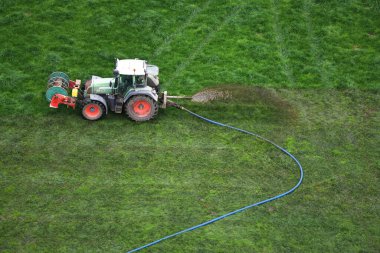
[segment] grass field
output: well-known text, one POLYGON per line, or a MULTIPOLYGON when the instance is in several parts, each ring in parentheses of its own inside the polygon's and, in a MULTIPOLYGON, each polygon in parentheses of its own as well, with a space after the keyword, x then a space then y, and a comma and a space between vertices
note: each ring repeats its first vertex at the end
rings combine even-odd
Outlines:
POLYGON ((161 110, 157 119, 144 123, 131 122, 125 115, 108 114, 105 120, 94 122, 82 120, 79 112, 63 107, 56 110, 50 109, 44 98, 47 76, 54 70, 64 71, 74 78, 87 79, 90 75, 111 76, 115 58, 141 58, 159 66, 163 89, 174 95, 190 95, 208 87, 229 91, 233 98, 205 104, 184 101, 185 106, 204 116, 260 134, 285 147, 300 160, 305 170, 305 180, 300 189, 288 197, 244 212, 202 229, 172 239, 151 248, 145 252, 380 252, 379 190, 380 146, 380 2, 376 0, 318 1, 241 0, 177 1, 15 1, 2 0, 0 6, 0 252, 124 252, 169 234, 285 191, 296 183, 298 172, 291 160, 268 144, 244 135, 204 123, 175 108, 161 110))

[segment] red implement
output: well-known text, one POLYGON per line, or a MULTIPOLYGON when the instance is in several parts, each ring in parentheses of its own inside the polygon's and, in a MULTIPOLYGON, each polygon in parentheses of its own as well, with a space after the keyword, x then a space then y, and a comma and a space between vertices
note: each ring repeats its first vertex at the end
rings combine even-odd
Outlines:
POLYGON ((65 104, 69 107, 71 107, 74 109, 75 109, 76 103, 76 99, 71 97, 60 94, 54 94, 52 98, 50 103, 50 107, 53 108, 58 108, 59 104, 65 104))
POLYGON ((77 81, 69 80, 69 88, 72 89, 76 87, 79 88, 81 83, 81 80, 77 80, 79 79, 75 80, 77 81))

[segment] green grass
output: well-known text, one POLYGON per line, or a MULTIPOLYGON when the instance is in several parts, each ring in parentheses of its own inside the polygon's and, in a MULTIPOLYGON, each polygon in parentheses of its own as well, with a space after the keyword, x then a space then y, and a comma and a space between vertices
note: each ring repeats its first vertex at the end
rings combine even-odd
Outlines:
POLYGON ((146 59, 160 67, 162 86, 172 94, 192 94, 207 87, 227 90, 233 95, 232 99, 204 104, 184 102, 187 107, 207 117, 264 135, 286 148, 298 157, 305 169, 305 181, 299 190, 284 199, 247 211, 207 227, 157 245, 146 252, 378 252, 380 248, 379 195, 380 53, 380 1, 278 1, 216 0, 202 1, 60 1, 4 1, 0 3, 0 208, 0 252, 123 252, 161 237, 287 190, 297 182, 297 169, 290 159, 269 145, 247 136, 201 122, 187 114, 173 108, 161 110, 156 120, 140 124, 130 121, 123 115, 110 114, 103 120, 94 123, 83 120, 79 112, 63 107, 56 110, 50 109, 44 99, 47 75, 56 70, 65 71, 73 78, 87 79, 90 75, 112 76, 113 57, 146 59))

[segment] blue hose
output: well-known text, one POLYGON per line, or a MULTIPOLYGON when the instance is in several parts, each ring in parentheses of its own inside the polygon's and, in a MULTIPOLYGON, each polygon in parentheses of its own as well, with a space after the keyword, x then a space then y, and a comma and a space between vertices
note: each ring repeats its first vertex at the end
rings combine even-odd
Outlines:
POLYGON ((199 115, 181 106, 175 104, 174 106, 187 112, 192 115, 209 123, 228 128, 247 134, 254 136, 269 143, 273 145, 294 160, 298 167, 299 167, 300 175, 298 182, 294 187, 289 190, 285 192, 270 198, 249 205, 228 213, 207 221, 202 223, 183 230, 164 237, 155 241, 132 250, 128 251, 128 253, 136 252, 146 248, 150 247, 159 243, 163 241, 174 237, 197 229, 211 224, 217 221, 221 220, 225 218, 241 212, 250 208, 264 204, 278 199, 290 194, 296 190, 301 184, 303 180, 304 175, 302 166, 298 160, 290 153, 285 149, 275 143, 274 142, 259 135, 239 128, 228 125, 215 121, 209 119, 199 115))

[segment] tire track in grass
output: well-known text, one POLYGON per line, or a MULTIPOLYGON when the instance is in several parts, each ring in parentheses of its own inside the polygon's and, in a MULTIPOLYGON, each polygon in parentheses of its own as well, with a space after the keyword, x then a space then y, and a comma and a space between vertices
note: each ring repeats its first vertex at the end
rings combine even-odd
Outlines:
POLYGON ((313 57, 315 64, 318 69, 319 74, 323 87, 327 86, 330 82, 330 78, 328 73, 325 67, 325 63, 320 52, 318 40, 314 34, 313 30, 313 26, 311 16, 311 10, 312 4, 311 0, 305 0, 303 6, 303 14, 305 21, 310 48, 312 57, 313 57))
POLYGON ((273 16, 273 30, 275 34, 275 38, 277 45, 281 62, 283 67, 283 70, 287 78, 290 85, 294 86, 295 82, 293 72, 291 67, 289 63, 288 51, 286 49, 280 23, 279 22, 279 18, 280 14, 278 8, 277 9, 278 1, 279 0, 273 0, 271 1, 273 16))
POLYGON ((185 61, 180 64, 175 70, 173 75, 167 80, 167 85, 170 86, 175 78, 178 77, 181 72, 188 67, 193 60, 200 54, 208 43, 214 38, 216 34, 228 24, 240 11, 245 6, 241 4, 238 4, 230 13, 229 15, 224 18, 224 19, 216 29, 212 30, 199 45, 196 49, 192 51, 194 53, 191 53, 188 57, 187 56, 185 61))
POLYGON ((153 59, 158 56, 166 49, 170 48, 170 45, 175 38, 182 34, 185 29, 190 25, 192 24, 194 19, 203 11, 208 8, 210 4, 214 0, 209 0, 206 2, 200 7, 193 11, 187 19, 181 26, 176 29, 174 33, 165 38, 164 42, 155 50, 152 56, 153 59))

